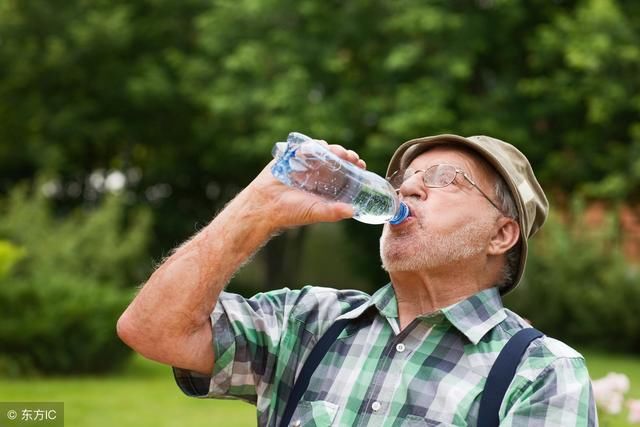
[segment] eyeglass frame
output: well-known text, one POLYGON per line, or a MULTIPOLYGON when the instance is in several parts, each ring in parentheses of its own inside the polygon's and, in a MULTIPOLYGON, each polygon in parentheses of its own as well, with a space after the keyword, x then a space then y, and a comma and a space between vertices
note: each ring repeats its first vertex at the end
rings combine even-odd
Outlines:
MULTIPOLYGON (((403 179, 400 185, 402 185, 409 177, 404 177, 407 171, 413 170, 412 176, 419 173, 422 173, 422 183, 429 188, 443 188, 452 184, 456 179, 458 174, 460 174, 475 188, 476 188, 487 201, 503 215, 507 216, 491 199, 475 182, 465 171, 453 165, 445 163, 441 164, 430 165, 427 169, 412 169, 408 168, 403 170, 403 179), (440 166, 447 166, 452 168, 456 172, 451 181, 445 185, 439 186, 426 184, 426 172, 429 170, 440 166)), ((393 186, 392 179, 402 170, 398 170, 389 177, 385 179, 393 186)), ((399 193, 399 187, 394 190, 399 193)))

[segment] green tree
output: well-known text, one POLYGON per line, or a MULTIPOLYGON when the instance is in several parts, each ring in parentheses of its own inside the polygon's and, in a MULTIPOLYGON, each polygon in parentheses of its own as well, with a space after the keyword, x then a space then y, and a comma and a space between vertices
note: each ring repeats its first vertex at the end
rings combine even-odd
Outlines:
POLYGON ((637 78, 640 72, 639 6, 636 2, 608 0, 590 0, 580 2, 573 8, 555 14, 549 22, 539 25, 527 43, 529 55, 528 61, 529 75, 519 81, 517 88, 526 98, 526 117, 532 122, 531 135, 536 141, 535 151, 544 161, 540 174, 543 181, 567 192, 583 188, 594 197, 618 200, 627 198, 637 201, 639 197, 640 169, 640 82, 637 78))
MULTIPOLYGON (((96 202, 102 195, 89 178, 96 170, 124 172, 132 205, 152 204, 155 217, 154 257, 159 257, 206 222, 268 162, 271 145, 295 129, 359 151, 373 170, 382 174, 393 148, 406 139, 434 133, 489 134, 514 143, 528 155, 549 192, 584 191, 599 197, 638 198, 640 143, 638 76, 640 15, 637 2, 627 0, 533 1, 479 0, 474 2, 401 0, 397 1, 221 0, 59 1, 40 3, 5 0, 0 6, 0 159, 2 192, 43 168, 61 176, 57 200, 60 208, 96 202)), ((377 239, 379 229, 348 223, 347 232, 359 245, 357 266, 376 285, 385 278, 378 268, 377 239)), ((270 285, 279 283, 298 255, 305 232, 269 244, 265 255, 270 285)))

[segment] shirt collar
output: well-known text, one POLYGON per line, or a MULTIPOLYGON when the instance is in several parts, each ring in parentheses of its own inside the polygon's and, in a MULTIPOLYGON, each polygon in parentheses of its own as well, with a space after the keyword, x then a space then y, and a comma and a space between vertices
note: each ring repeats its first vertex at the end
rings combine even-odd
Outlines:
POLYGON ((394 290, 390 282, 381 288, 372 295, 367 302, 349 311, 338 317, 338 319, 354 319, 359 317, 370 308, 375 306, 378 311, 384 316, 388 318, 397 318, 398 316, 397 302, 394 290))
POLYGON ((395 318, 399 317, 396 297, 395 292, 391 283, 389 283, 376 291, 371 298, 370 305, 375 305, 379 312, 384 316, 388 318, 395 318))
MULTIPOLYGON (((468 338, 474 345, 478 343, 486 333, 505 319, 506 315, 498 289, 493 287, 477 293, 463 300, 434 312, 419 316, 420 319, 432 324, 439 323, 445 319, 468 338)), ((370 307, 374 305, 382 315, 388 318, 398 318, 397 300, 393 287, 390 283, 377 291, 371 298, 370 302, 364 306, 370 307)))
POLYGON ((481 340, 483 336, 507 317, 502 302, 498 289, 493 287, 479 292, 466 299, 444 308, 440 310, 451 324, 461 332, 475 345, 481 340))

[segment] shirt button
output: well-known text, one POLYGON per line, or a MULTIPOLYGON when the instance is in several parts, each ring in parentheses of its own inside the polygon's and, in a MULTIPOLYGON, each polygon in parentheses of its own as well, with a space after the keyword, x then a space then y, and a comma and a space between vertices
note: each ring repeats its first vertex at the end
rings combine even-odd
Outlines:
POLYGON ((374 401, 371 406, 371 407, 374 412, 377 412, 381 407, 381 403, 377 401, 374 401))
POLYGON ((293 427, 300 427, 301 425, 301 421, 302 420, 299 419, 295 420, 292 424, 293 427))
POLYGON ((401 353, 401 352, 405 351, 406 348, 404 344, 402 343, 400 343, 396 345, 396 350, 401 353))

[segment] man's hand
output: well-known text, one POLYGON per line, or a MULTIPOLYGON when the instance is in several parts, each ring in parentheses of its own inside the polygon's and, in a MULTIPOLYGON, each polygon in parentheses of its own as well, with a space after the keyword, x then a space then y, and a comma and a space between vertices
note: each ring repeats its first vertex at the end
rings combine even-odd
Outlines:
MULTIPOLYGON (((352 207, 345 203, 326 201, 320 197, 304 191, 286 186, 276 179, 270 172, 275 160, 268 164, 247 188, 243 191, 247 209, 253 209, 269 220, 273 232, 283 229, 302 225, 323 222, 333 222, 352 217, 354 213, 352 207)), ((358 154, 339 145, 329 145, 324 141, 320 141, 339 157, 361 168, 366 169, 366 163, 359 158, 358 154)))

